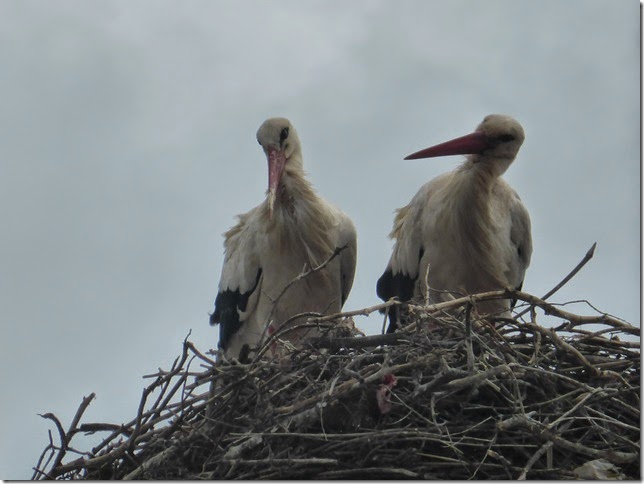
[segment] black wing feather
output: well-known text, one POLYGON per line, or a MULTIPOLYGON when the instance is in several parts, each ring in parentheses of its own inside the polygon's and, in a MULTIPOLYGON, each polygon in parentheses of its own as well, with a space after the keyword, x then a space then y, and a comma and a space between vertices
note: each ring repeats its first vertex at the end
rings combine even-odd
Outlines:
POLYGON ((256 276, 256 280, 254 286, 249 291, 242 293, 238 290, 233 290, 227 289, 218 293, 215 302, 215 310, 210 317, 210 325, 220 324, 219 347, 226 351, 229 342, 232 337, 242 326, 244 321, 240 320, 240 313, 245 311, 248 303, 249 297, 256 289, 262 274, 262 269, 259 268, 256 276))
MULTIPOLYGON (((395 297, 400 301, 404 302, 408 301, 412 298, 415 284, 417 278, 412 278, 401 273, 393 274, 391 269, 387 269, 378 280, 376 290, 377 294, 383 301, 387 301, 393 297, 395 297)), ((390 313, 389 318, 390 322, 386 332, 391 333, 395 331, 398 327, 399 311, 395 310, 393 314, 390 313)))
MULTIPOLYGON (((376 291, 378 296, 385 302, 394 297, 403 303, 411 300, 414 294, 414 289, 418 275, 414 277, 406 275, 401 272, 394 274, 389 266, 377 282, 376 291)), ((386 331, 388 333, 392 333, 397 329, 400 318, 400 312, 398 307, 393 314, 391 312, 389 316, 390 323, 386 331)), ((418 256, 418 264, 424 255, 424 248, 421 246, 418 256)))

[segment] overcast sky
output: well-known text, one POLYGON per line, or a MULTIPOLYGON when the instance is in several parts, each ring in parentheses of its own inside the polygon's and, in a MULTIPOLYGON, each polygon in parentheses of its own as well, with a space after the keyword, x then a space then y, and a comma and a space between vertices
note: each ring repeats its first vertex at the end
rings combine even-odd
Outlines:
MULTIPOLYGON (((262 202, 267 184, 266 161, 254 135, 265 118, 284 115, 292 121, 302 141, 306 169, 319 193, 352 216, 358 231, 358 267, 353 290, 345 309, 357 309, 378 303, 374 287, 388 260, 392 244, 388 237, 395 209, 406 204, 424 182, 458 165, 459 157, 410 161, 401 159, 413 151, 472 131, 488 113, 509 113, 523 124, 527 140, 505 177, 522 198, 532 217, 534 251, 524 290, 540 296, 560 280, 597 241, 596 257, 552 301, 588 300, 599 309, 640 325, 640 198, 639 3, 633 0, 545 0, 534 2, 510 0, 328 1, 57 1, 3 0, 0 6, 0 202, 2 272, 0 278, 2 380, 0 478, 28 478, 52 427, 36 413, 54 412, 67 427, 83 396, 96 391, 97 398, 86 413, 86 421, 121 423, 134 418, 146 374, 171 365, 186 335, 203 351, 216 347, 218 330, 208 325, 223 260, 223 234, 234 222, 234 216, 262 202)), ((380 331, 381 316, 356 320, 368 335, 380 331)), ((569 309, 590 315, 590 308, 578 304, 569 309)))

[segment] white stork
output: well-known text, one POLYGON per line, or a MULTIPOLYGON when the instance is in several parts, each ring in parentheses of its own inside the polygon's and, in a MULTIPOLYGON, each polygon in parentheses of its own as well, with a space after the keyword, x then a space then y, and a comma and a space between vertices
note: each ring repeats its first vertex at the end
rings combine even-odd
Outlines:
MULTIPOLYGON (((532 253, 531 226, 528 212, 517 194, 501 177, 515 158, 524 140, 524 131, 520 124, 509 116, 493 114, 486 117, 473 133, 434 146, 409 155, 404 159, 413 159, 462 154, 467 154, 466 160, 453 171, 439 176, 423 185, 407 206, 398 209, 390 237, 396 240, 387 268, 377 283, 377 295, 384 300, 396 297, 403 301, 418 299, 439 302, 463 295, 507 288, 521 288, 532 253)), ((478 308, 480 313, 508 317, 513 303, 507 299, 481 304, 478 308)), ((387 332, 394 332, 398 325, 396 317, 391 317, 387 332)))
MULTIPOLYGON (((356 261, 356 233, 353 223, 347 215, 317 195, 304 173, 300 141, 296 132, 289 120, 282 118, 270 118, 263 123, 257 132, 257 140, 263 149, 268 161, 268 189, 265 201, 248 212, 238 216, 239 222, 224 234, 225 255, 214 312, 210 318, 210 324, 220 324, 219 346, 227 357, 242 359, 269 334, 279 329, 287 322, 291 326, 302 321, 289 321, 293 316, 303 313, 329 314, 339 311, 347 298, 353 283, 356 261), (320 266, 330 259, 328 264, 293 283, 298 276, 320 266)), ((314 336, 317 332, 310 330, 289 332, 284 337, 296 344, 303 338, 314 336)))

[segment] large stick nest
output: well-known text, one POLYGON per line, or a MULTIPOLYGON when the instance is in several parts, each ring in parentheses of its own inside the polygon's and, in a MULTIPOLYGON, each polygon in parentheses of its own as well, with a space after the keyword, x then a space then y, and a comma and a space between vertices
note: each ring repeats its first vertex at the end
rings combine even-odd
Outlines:
POLYGON ((346 323, 354 316, 399 306, 394 301, 367 309, 324 318, 309 318, 306 323, 329 329, 328 335, 296 350, 280 342, 285 334, 274 334, 249 364, 216 362, 185 340, 182 353, 168 371, 159 370, 145 390, 134 419, 126 424, 81 423, 82 415, 94 396, 85 397, 67 431, 53 414, 42 415, 55 423, 57 438, 52 435, 35 468, 34 478, 144 479, 302 479, 349 478, 495 479, 640 478, 640 372, 639 329, 609 315, 577 316, 525 293, 497 291, 430 306, 406 306, 411 324, 394 334, 363 337, 347 334, 346 323), (526 321, 480 319, 475 311, 478 301, 510 296, 533 306, 526 321), (104 432, 104 440, 89 451, 81 451, 70 442, 77 433, 104 432), (536 316, 546 313, 551 329, 538 324, 536 316))

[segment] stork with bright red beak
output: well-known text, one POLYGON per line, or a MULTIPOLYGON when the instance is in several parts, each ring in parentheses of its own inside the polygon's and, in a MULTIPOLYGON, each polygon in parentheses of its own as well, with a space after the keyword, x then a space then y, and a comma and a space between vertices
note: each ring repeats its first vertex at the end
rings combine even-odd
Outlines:
MULTIPOLYGON (((395 297, 402 301, 427 301, 435 303, 470 294, 507 288, 521 289, 532 252, 531 225, 528 212, 517 194, 501 177, 514 160, 524 140, 524 131, 520 124, 509 116, 494 114, 486 117, 473 133, 413 153, 404 159, 415 159, 463 154, 467 155, 465 161, 453 171, 440 176, 423 185, 407 206, 397 210, 391 237, 396 241, 387 267, 377 284, 377 295, 385 301, 395 297)), ((508 317, 514 304, 509 299, 480 303, 477 309, 481 315, 508 317)), ((393 332, 400 326, 399 314, 390 315, 390 323, 387 332, 393 332)))
MULTIPOLYGON (((257 140, 263 149, 268 161, 268 189, 265 201, 248 212, 238 216, 239 222, 225 233, 225 255, 214 312, 210 318, 210 324, 219 324, 219 346, 227 357, 241 359, 260 344, 264 338, 282 328, 304 322, 292 317, 305 313, 329 314, 339 312, 347 298, 353 283, 356 261, 356 233, 354 225, 347 215, 317 195, 304 173, 300 141, 291 123, 286 118, 270 118, 261 125, 257 133, 257 140), (305 272, 311 272, 305 277, 295 279, 305 272)), ((285 337, 297 346, 305 339, 318 335, 314 328, 285 333, 285 337)))

